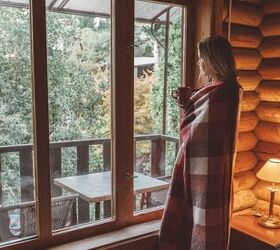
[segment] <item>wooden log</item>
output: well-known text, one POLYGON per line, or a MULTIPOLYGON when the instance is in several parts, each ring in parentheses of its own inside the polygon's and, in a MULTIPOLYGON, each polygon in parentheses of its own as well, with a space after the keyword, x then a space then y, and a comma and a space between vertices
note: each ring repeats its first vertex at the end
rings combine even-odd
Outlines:
POLYGON ((262 42, 259 47, 259 50, 263 58, 275 58, 280 57, 280 45, 279 47, 280 42, 280 38, 279 36, 277 37, 266 37, 262 42))
MULTIPOLYGON (((260 180, 259 180, 256 185, 252 189, 254 193, 258 198, 266 201, 270 201, 270 192, 268 190, 269 187, 272 187, 272 183, 260 180)), ((275 201, 274 199, 275 204, 276 204, 280 205, 280 192, 276 192, 275 195, 275 201)), ((275 187, 279 189, 280 188, 280 184, 275 184, 275 187)))
POLYGON ((259 6, 260 6, 261 2, 261 0, 238 0, 236 1, 241 2, 245 3, 243 2, 255 4, 259 6))
POLYGON ((259 141, 254 150, 255 153, 258 158, 264 161, 266 161, 271 158, 280 158, 280 144, 267 142, 259 141))
POLYGON ((232 216, 248 215, 252 215, 252 208, 246 208, 248 209, 244 209, 233 213, 232 216))
POLYGON ((280 16, 278 15, 268 15, 270 16, 265 16, 260 26, 259 27, 261 32, 264 37, 271 36, 279 36, 280 34, 280 16))
POLYGON ((252 190, 241 190, 243 191, 235 192, 234 195, 234 203, 233 212, 235 212, 239 211, 243 209, 246 209, 255 205, 257 201, 257 199, 255 195, 252 190))
POLYGON ((254 130, 258 122, 258 118, 254 111, 250 111, 252 112, 241 112, 239 127, 239 132, 245 132, 254 130))
POLYGON ((259 84, 262 79, 261 75, 256 71, 250 71, 245 70, 241 71, 238 71, 238 81, 241 86, 242 86, 244 91, 252 91, 256 89, 256 88, 259 84))
POLYGON ((256 175, 258 171, 263 167, 266 162, 267 161, 259 160, 253 170, 253 171, 256 175))
POLYGON ((260 121, 256 127, 254 131, 256 135, 259 140, 267 142, 278 143, 280 144, 280 125, 279 123, 275 123, 269 122, 260 121))
POLYGON ((264 101, 275 102, 280 102, 280 81, 263 81, 259 86, 257 89, 257 90, 260 94, 259 93, 260 100, 264 101))
MULTIPOLYGON (((233 24, 231 27, 231 31, 230 42, 233 47, 250 48, 258 48, 262 40, 262 36, 258 28, 254 27, 233 24)), ((227 24, 225 23, 223 27, 223 31, 225 38, 227 35, 227 24)))
POLYGON ((20 183, 21 189, 20 187, 21 193, 20 191, 21 198, 21 202, 25 202, 34 200, 34 179, 33 168, 32 149, 27 148, 29 149, 23 149, 19 151, 20 172, 20 183))
MULTIPOLYGON (((263 63, 261 63, 258 71, 261 75, 264 80, 280 80, 280 59, 266 59, 261 62, 263 63)), ((280 26, 279 27, 280 29, 280 26)))
POLYGON ((249 170, 253 169, 257 162, 257 159, 253 152, 249 151, 244 151, 246 152, 238 152, 236 157, 235 170, 235 171, 233 172, 238 173, 249 170))
POLYGON ((264 102, 260 102, 256 109, 257 114, 260 120, 273 122, 278 123, 280 123, 280 103, 274 103, 264 102))
MULTIPOLYGON (((81 175, 88 174, 89 172, 89 146, 87 145, 83 146, 77 146, 77 175, 81 175)), ((89 203, 83 199, 79 197, 78 200, 78 213, 79 223, 89 222, 89 203)))
MULTIPOLYGON (((260 7, 249 4, 234 2, 232 6, 231 21, 231 23, 245 25, 249 26, 258 27, 262 21, 263 15, 262 9, 260 7)), ((223 15, 224 17, 224 21, 228 23, 227 10, 228 8, 226 4, 225 6, 223 15)))
POLYGON ((241 173, 235 174, 233 181, 234 192, 238 192, 243 190, 250 189, 255 185, 258 179, 256 177, 255 173, 254 173, 251 171, 247 171, 241 173))
MULTIPOLYGON (((267 201, 261 200, 263 199, 258 199, 256 203, 253 207, 253 209, 257 209, 267 214, 268 214, 269 208, 269 202, 267 201)), ((276 214, 280 215, 280 206, 276 204, 274 204, 274 210, 273 208, 274 214, 276 214)))
POLYGON ((254 133, 252 132, 241 132, 243 133, 239 133, 238 135, 237 152, 240 152, 252 150, 255 146, 257 142, 257 139, 254 133))
POLYGON ((262 59, 262 58, 258 50, 254 49, 246 49, 234 48, 233 51, 234 56, 236 64, 236 68, 239 70, 256 70, 258 67, 262 59))
POLYGON ((270 14, 279 13, 280 11, 280 1, 278 0, 265 0, 263 6, 263 10, 264 14, 270 14))
POLYGON ((250 111, 255 110, 255 109, 259 102, 259 97, 257 93, 252 91, 248 92, 244 92, 243 94, 243 97, 241 103, 241 111, 250 111))

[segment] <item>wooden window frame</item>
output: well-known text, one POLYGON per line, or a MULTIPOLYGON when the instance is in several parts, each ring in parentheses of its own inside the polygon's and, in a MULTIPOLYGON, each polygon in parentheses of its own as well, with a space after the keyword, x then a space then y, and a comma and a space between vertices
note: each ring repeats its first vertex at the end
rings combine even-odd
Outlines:
MULTIPOLYGON (((34 155, 36 206, 36 223, 38 235, 32 238, 9 243, 0 247, 8 250, 27 249, 35 249, 57 245, 105 233, 111 232, 124 227, 161 218, 163 209, 153 209, 134 215, 133 194, 133 178, 134 136, 134 111, 133 107, 134 99, 134 77, 133 73, 134 57, 134 6, 134 1, 128 0, 112 0, 112 34, 111 42, 112 48, 119 48, 112 51, 112 60, 113 64, 112 77, 112 143, 111 151, 112 155, 113 182, 112 189, 114 198, 112 204, 114 211, 113 219, 93 224, 81 225, 52 234, 51 215, 50 163, 49 152, 48 88, 47 71, 46 11, 45 0, 30 0, 31 20, 31 31, 32 91, 33 113, 34 155)), ((183 69, 182 86, 191 81, 191 74, 185 66, 191 62, 190 56, 185 56, 192 54, 192 30, 185 25, 193 19, 186 12, 192 13, 193 3, 189 0, 152 0, 152 2, 174 4, 184 7, 185 11, 184 19, 187 21, 184 26, 183 69)))

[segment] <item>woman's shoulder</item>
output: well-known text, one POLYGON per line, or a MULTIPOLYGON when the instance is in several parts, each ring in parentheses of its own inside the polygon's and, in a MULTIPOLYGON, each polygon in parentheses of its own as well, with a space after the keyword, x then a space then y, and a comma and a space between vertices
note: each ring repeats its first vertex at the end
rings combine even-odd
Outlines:
POLYGON ((233 80, 226 80, 219 86, 219 90, 220 89, 224 91, 231 93, 238 93, 243 92, 243 88, 242 87, 238 82, 239 81, 233 80))
POLYGON ((243 91, 242 88, 237 81, 231 80, 225 80, 225 81, 214 89, 211 94, 213 99, 213 101, 214 103, 216 99, 216 102, 235 102, 239 100, 241 95, 243 91))
POLYGON ((235 89, 234 88, 239 90, 239 89, 243 90, 242 86, 239 84, 237 80, 224 80, 224 84, 222 84, 226 87, 231 88, 235 89))

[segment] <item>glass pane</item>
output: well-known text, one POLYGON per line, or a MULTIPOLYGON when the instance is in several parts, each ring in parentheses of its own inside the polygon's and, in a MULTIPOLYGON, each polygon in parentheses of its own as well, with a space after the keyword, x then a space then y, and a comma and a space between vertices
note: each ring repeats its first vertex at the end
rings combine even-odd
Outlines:
POLYGON ((66 2, 68 3, 58 11, 47 12, 48 67, 50 147, 51 171, 52 210, 52 230, 58 230, 86 223, 96 223, 112 217, 111 206, 112 197, 111 186, 111 113, 111 14, 111 0, 101 1, 93 0, 89 6, 91 12, 96 14, 87 15, 82 11, 88 1, 74 0, 66 2), (98 12, 106 5, 107 15, 98 12))
POLYGON ((0 32, 1 36, 0 51, 0 147, 0 245, 15 240, 36 235, 36 226, 34 186, 33 152, 32 117, 32 92, 31 88, 30 25, 30 13, 29 6, 23 7, 14 5, 14 7, 0 6, 0 32))
POLYGON ((182 33, 183 29, 182 24, 183 12, 183 8, 169 4, 152 3, 145 1, 135 0, 135 24, 134 41, 135 45, 134 64, 134 112, 135 154, 135 164, 134 169, 136 177, 134 181, 135 205, 135 211, 140 211, 145 209, 164 205, 166 198, 176 153, 178 148, 179 138, 178 130, 179 120, 179 110, 171 96, 172 91, 181 85, 182 71, 183 38, 182 33))

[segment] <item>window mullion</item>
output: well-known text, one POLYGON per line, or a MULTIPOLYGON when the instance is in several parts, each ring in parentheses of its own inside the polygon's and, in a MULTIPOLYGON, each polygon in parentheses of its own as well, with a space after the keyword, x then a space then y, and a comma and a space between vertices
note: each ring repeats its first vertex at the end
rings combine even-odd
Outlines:
POLYGON ((134 92, 133 84, 134 50, 133 46, 134 40, 134 1, 128 0, 113 0, 113 41, 112 51, 113 65, 113 145, 115 173, 114 177, 115 183, 115 190, 113 190, 115 194, 116 200, 115 206, 116 216, 119 225, 122 226, 129 224, 133 217, 133 172, 134 150, 134 145, 133 138, 134 134, 133 121, 133 102, 134 92))
POLYGON ((35 168, 36 190, 36 212, 37 231, 38 229, 40 239, 46 239, 50 237, 51 233, 51 204, 50 181, 49 148, 49 133, 48 110, 48 97, 47 74, 47 60, 46 37, 46 19, 45 0, 31 0, 31 14, 32 66, 33 113, 34 139, 34 158, 35 168))

